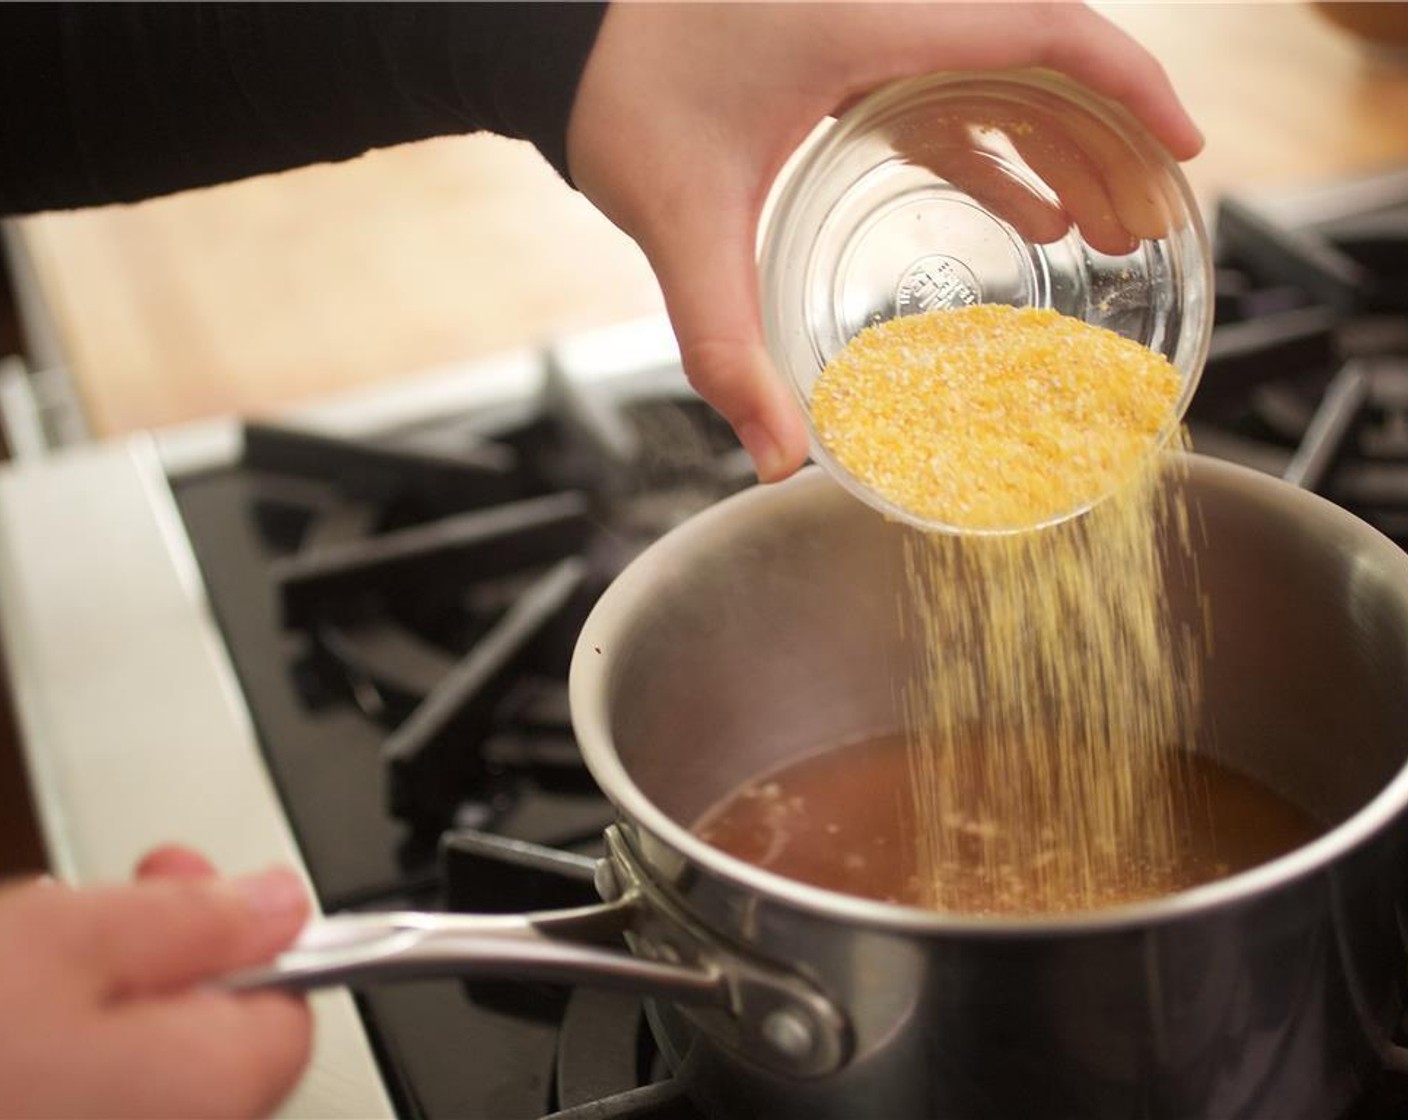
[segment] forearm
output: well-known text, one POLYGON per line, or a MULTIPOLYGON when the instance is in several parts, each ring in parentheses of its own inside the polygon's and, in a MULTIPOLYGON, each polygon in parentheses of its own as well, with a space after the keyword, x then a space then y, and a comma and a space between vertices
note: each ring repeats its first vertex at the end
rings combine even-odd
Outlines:
POLYGON ((565 175, 564 134, 577 84, 602 16, 597 4, 0 4, 0 40, 6 47, 0 74, 0 214, 126 201, 310 163, 350 158, 372 148, 439 135, 486 129, 532 140, 565 175))

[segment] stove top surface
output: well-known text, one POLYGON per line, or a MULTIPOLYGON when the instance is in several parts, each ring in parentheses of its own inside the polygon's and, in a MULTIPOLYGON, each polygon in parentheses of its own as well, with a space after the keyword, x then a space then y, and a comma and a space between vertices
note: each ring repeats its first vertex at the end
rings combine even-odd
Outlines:
MULTIPOLYGON (((647 543, 696 511, 750 483, 751 469, 731 434, 667 365, 584 388, 566 364, 553 361, 537 395, 355 440, 272 426, 248 426, 240 463, 178 478, 173 490, 277 787, 324 910, 435 908, 509 912, 594 901, 581 875, 547 873, 534 845, 593 857, 613 813, 585 771, 568 720, 565 677, 577 628, 606 584, 647 543)), ((1408 542, 1408 175, 1372 191, 1359 186, 1304 196, 1298 205, 1229 198, 1218 211, 1216 326, 1211 354, 1188 420, 1198 449, 1280 475, 1340 502, 1401 543, 1408 542)), ((546 985, 429 981, 372 988, 356 998, 399 1113, 427 1117, 680 1117, 696 1115, 662 1064, 637 999, 546 985)), ((1365 1119, 1408 1114, 1405 1080, 1385 1077, 1351 1114, 1365 1119)))

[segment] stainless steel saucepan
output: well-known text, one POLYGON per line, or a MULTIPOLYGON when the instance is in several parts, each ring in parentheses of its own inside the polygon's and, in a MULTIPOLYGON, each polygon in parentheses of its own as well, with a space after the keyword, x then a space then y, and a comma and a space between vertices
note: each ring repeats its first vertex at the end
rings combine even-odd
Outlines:
MULTIPOLYGON (((689 833, 700 812, 749 779, 803 754, 896 727, 894 672, 903 653, 896 623, 902 534, 816 471, 724 501, 649 548, 608 590, 584 627, 571 671, 573 722, 591 772, 621 812, 597 872, 601 906, 520 917, 420 914, 343 916, 316 923, 272 968, 238 978, 237 983, 352 984, 425 973, 502 974, 621 986, 651 996, 651 1022, 665 1051, 699 1103, 718 1117, 1170 1117, 1337 1116, 1384 1064, 1403 1064, 1387 1038, 1403 1008, 1408 840, 1408 556, 1368 526, 1326 502, 1264 475, 1194 456, 1187 484, 1207 530, 1195 565, 1210 604, 1215 653, 1207 668, 1205 751, 1276 790, 1331 827, 1320 839, 1264 866, 1176 896, 1092 914, 1035 919, 968 919, 858 899, 795 883, 723 855, 689 833)), ((1202 607, 1174 564, 1168 590, 1176 611, 1198 620, 1202 607)))

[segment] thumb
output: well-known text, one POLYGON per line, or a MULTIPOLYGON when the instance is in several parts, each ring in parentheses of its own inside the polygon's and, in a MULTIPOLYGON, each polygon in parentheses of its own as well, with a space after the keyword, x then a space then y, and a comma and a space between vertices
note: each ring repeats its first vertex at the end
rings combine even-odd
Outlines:
POLYGON ((222 973, 265 961, 292 940, 307 918, 310 903, 300 878, 291 870, 275 869, 256 875, 224 880, 183 877, 146 879, 126 887, 78 893, 73 900, 75 922, 80 925, 99 984, 110 995, 119 997, 178 989, 222 973))
POLYGON ((679 222, 646 249, 662 289, 680 349, 685 373, 696 390, 728 420, 753 460, 761 481, 768 482, 787 477, 801 466, 808 454, 807 431, 799 406, 772 365, 763 343, 758 302, 758 281, 752 250, 757 222, 745 207, 727 208, 712 202, 682 208, 679 222))

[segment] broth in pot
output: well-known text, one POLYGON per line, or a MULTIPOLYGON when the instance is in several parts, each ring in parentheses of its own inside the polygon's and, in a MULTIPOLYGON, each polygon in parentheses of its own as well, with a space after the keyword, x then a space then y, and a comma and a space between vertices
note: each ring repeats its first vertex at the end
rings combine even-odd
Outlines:
POLYGON ((922 884, 917 873, 917 838, 906 740, 894 734, 817 752, 748 782, 708 809, 692 829, 701 839, 730 855, 787 878, 845 894, 972 915, 1057 913, 1138 901, 1191 888, 1264 863, 1315 839, 1324 830, 1309 815, 1264 785, 1201 755, 1188 755, 1181 763, 1180 783, 1194 794, 1181 799, 1176 814, 1176 855, 1166 866, 1149 866, 1136 859, 1115 862, 1118 871, 1095 892, 1067 898, 1048 884, 1062 882, 1061 863, 1074 855, 1047 847, 1040 856, 1053 864, 1040 870, 1004 857, 1033 850, 1030 831, 1042 829, 1042 822, 1009 820, 983 811, 983 791, 956 784, 941 824, 958 832, 958 861, 942 869, 941 883, 922 884))

